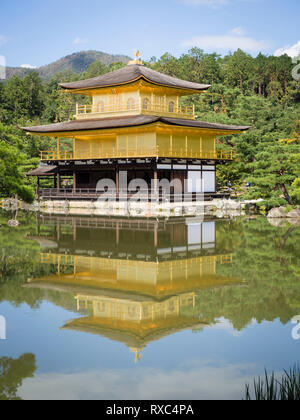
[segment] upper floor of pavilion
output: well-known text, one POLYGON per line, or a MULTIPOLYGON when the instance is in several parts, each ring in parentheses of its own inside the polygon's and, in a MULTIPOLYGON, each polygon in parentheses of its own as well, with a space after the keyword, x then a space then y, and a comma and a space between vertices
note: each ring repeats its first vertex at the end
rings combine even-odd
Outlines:
POLYGON ((200 94, 208 89, 210 85, 191 82, 172 77, 158 72, 146 67, 138 60, 133 60, 126 67, 91 79, 68 83, 63 83, 59 86, 68 92, 81 95, 90 96, 92 101, 87 105, 83 105, 77 104, 75 118, 79 120, 97 118, 95 119, 123 116, 130 116, 143 114, 188 119, 195 119, 195 110, 194 106, 182 106, 180 103, 180 97, 194 94, 200 94))

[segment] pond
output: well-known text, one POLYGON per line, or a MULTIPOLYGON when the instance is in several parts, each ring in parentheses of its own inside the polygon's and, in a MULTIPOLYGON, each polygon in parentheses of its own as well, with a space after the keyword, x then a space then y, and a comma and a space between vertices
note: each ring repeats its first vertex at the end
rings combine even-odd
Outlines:
POLYGON ((11 217, 10 213, 0 212, 0 249, 0 399, 229 399, 243 399, 246 383, 252 383, 254 377, 263 374, 264 370, 281 372, 298 362, 300 350, 300 227, 290 225, 272 226, 265 217, 238 218, 234 220, 202 220, 195 218, 143 219, 55 216, 30 213, 19 213, 19 227, 8 227, 7 222, 11 217))

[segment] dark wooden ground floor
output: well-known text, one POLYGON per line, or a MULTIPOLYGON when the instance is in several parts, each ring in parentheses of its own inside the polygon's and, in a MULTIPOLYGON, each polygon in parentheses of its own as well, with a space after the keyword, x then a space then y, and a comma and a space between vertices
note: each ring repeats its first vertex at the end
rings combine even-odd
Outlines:
POLYGON ((97 200, 102 193, 106 193, 114 186, 117 201, 130 198, 138 191, 142 202, 155 194, 159 201, 181 201, 184 194, 186 200, 197 200, 197 193, 203 193, 205 199, 209 200, 218 197, 229 197, 230 193, 217 194, 216 171, 216 165, 223 162, 211 161, 166 160, 139 160, 134 161, 122 160, 115 161, 81 162, 62 162, 56 165, 44 166, 28 175, 37 176, 37 191, 39 199, 62 200, 97 200))

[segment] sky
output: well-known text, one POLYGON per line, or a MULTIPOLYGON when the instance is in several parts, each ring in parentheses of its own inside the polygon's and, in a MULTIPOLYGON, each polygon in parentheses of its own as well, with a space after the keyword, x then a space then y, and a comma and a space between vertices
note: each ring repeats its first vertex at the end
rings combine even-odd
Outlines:
POLYGON ((300 0, 129 0, 2 0, 0 12, 0 62, 4 56, 7 66, 26 66, 39 67, 72 53, 85 50, 96 50, 114 54, 124 54, 132 57, 134 49, 140 49, 143 59, 147 60, 154 56, 158 57, 168 52, 178 57, 194 46, 200 47, 206 52, 216 52, 223 55, 239 48, 255 56, 259 52, 278 55, 286 52, 292 56, 300 55, 300 35, 299 30, 300 0))

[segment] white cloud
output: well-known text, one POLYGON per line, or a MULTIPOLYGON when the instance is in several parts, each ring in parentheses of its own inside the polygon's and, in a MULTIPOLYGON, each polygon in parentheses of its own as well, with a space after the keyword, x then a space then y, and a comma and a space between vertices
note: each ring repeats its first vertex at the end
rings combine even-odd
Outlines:
POLYGON ((240 27, 238 27, 233 29, 226 34, 222 35, 204 35, 195 37, 189 40, 184 41, 182 44, 185 47, 197 47, 201 48, 205 50, 215 50, 230 51, 240 49, 253 53, 261 51, 267 49, 270 45, 269 41, 261 40, 257 40, 253 38, 245 36, 244 30, 240 27))
POLYGON ((243 28, 242 27, 238 27, 233 29, 229 32, 231 35, 241 36, 245 35, 245 32, 243 28))
POLYGON ((73 43, 77 45, 80 44, 85 44, 89 41, 88 40, 84 38, 76 37, 73 42, 73 43))
POLYGON ((63 373, 39 373, 32 379, 25 379, 19 393, 23 399, 47 400, 86 400, 90 399, 125 400, 159 400, 163 399, 172 400, 234 399, 242 399, 246 383, 252 383, 253 377, 264 372, 263 368, 253 364, 223 364, 206 362, 202 361, 194 361, 185 366, 181 366, 169 371, 157 368, 138 367, 134 369, 115 370, 111 369, 96 370, 84 372, 79 372, 67 374, 63 373))
POLYGON ((291 46, 287 46, 282 48, 277 49, 274 54, 276 56, 280 56, 286 54, 290 56, 291 57, 298 57, 296 56, 300 55, 300 39, 297 43, 291 46))
POLYGON ((37 67, 38 66, 34 66, 29 64, 23 64, 19 67, 26 69, 36 69, 37 67))
POLYGON ((0 55, 0 80, 5 80, 6 78, 6 61, 5 57, 0 55))

